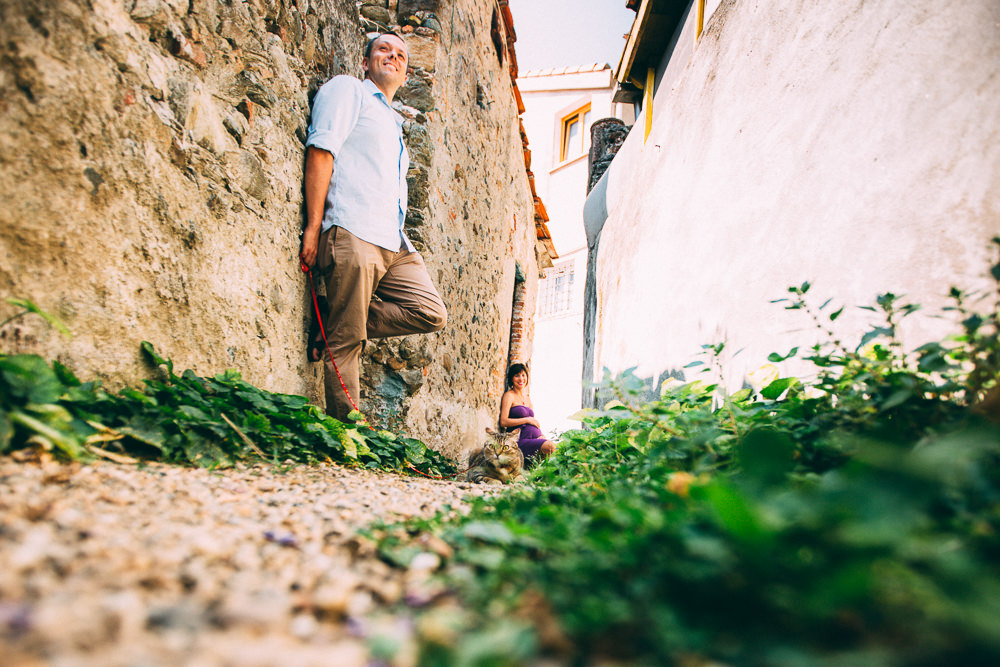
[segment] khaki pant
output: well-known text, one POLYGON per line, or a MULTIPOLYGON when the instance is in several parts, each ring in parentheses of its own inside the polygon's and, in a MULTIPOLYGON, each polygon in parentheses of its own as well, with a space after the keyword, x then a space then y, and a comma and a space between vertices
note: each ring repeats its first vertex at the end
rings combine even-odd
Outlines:
MULTIPOLYGON (((344 383, 355 403, 359 403, 359 384, 360 356, 367 339, 438 331, 444 327, 447 316, 444 304, 433 285, 420 255, 403 247, 396 253, 363 241, 340 227, 333 227, 320 236, 317 261, 320 272, 325 272, 329 313, 323 324, 331 350, 344 383)), ((327 413, 344 421, 352 408, 328 355, 324 354, 327 413)))

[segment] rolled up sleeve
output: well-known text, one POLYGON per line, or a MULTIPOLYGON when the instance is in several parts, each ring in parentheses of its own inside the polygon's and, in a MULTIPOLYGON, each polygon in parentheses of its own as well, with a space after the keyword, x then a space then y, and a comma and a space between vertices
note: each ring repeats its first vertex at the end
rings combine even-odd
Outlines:
POLYGON ((363 89, 358 80, 352 77, 342 75, 333 78, 321 87, 315 96, 306 144, 307 147, 314 146, 336 155, 358 121, 361 110, 363 89))

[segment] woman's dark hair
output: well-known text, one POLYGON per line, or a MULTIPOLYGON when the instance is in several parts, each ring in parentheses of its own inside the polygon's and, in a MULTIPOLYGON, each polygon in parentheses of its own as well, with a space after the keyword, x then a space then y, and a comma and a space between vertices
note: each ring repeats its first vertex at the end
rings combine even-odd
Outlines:
POLYGON ((374 44, 380 37, 387 35, 391 35, 395 36, 405 43, 405 41, 400 35, 393 31, 388 31, 384 32, 380 32, 370 39, 368 41, 364 53, 364 58, 369 58, 374 44))
POLYGON ((514 377, 520 373, 523 372, 530 377, 527 366, 521 363, 514 363, 509 367, 506 378, 506 388, 510 390, 513 386, 512 382, 514 377))

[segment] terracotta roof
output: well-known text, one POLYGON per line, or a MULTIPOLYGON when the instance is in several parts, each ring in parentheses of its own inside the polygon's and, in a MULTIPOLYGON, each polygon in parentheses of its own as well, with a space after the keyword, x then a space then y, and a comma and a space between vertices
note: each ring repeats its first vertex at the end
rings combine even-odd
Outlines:
POLYGON ((550 76, 557 76, 571 74, 595 72, 612 69, 608 63, 593 63, 584 65, 532 70, 526 70, 519 75, 523 79, 527 78, 550 76))
MULTIPOLYGON (((524 129, 523 122, 520 116, 525 110, 520 92, 517 86, 518 73, 514 43, 516 39, 511 12, 507 0, 497 0, 497 4, 500 9, 500 14, 503 20, 505 33, 507 37, 507 52, 509 56, 509 71, 514 99, 518 109, 520 134, 522 143, 522 153, 534 208, 534 219, 537 241, 542 244, 550 259, 555 259, 559 256, 556 251, 546 224, 549 219, 543 203, 535 192, 534 181, 534 176, 530 169, 531 157, 527 135, 524 129)), ((602 68, 594 65, 598 69, 602 68)))

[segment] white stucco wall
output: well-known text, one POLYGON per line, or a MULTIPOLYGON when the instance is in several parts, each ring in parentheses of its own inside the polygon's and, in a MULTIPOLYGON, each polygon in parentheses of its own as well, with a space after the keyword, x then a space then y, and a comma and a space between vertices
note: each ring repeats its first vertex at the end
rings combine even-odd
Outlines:
POLYGON ((582 207, 585 199, 588 176, 587 151, 574 152, 564 161, 560 161, 562 118, 589 102, 592 108, 584 131, 585 145, 589 149, 590 123, 602 118, 620 115, 620 106, 611 102, 613 92, 611 69, 563 74, 552 74, 560 70, 547 70, 545 74, 528 73, 517 81, 526 108, 522 118, 532 154, 531 170, 534 174, 536 190, 543 201, 550 218, 547 224, 559 256, 573 252, 586 245, 582 222, 582 207))
MULTIPOLYGON (((579 412, 581 406, 583 341, 583 299, 587 254, 582 212, 589 175, 587 151, 575 152, 560 162, 562 119, 585 104, 591 104, 588 125, 584 129, 584 148, 589 149, 590 123, 602 118, 620 115, 622 106, 612 103, 613 86, 610 69, 575 71, 583 68, 570 68, 524 73, 517 82, 526 108, 522 118, 532 154, 531 168, 535 176, 535 187, 545 206, 550 219, 547 225, 559 257, 555 260, 557 268, 571 263, 575 272, 569 310, 553 314, 537 310, 535 314, 535 334, 530 366, 531 372, 530 393, 535 410, 544 431, 549 437, 580 425, 569 417, 579 412)), ((545 290, 545 281, 540 281, 539 290, 545 290)), ((539 306, 544 301, 540 293, 539 306)))
MULTIPOLYGON (((959 5, 928 0, 841 1, 799 0, 778 5, 750 0, 722 0, 694 49, 691 16, 653 102, 653 132, 643 145, 641 116, 608 173, 608 214, 599 245, 596 371, 605 366, 616 372, 635 365, 644 376, 680 368, 696 357, 702 344, 722 342, 739 355, 728 363, 726 382, 739 385, 744 373, 766 362, 767 353, 809 343, 815 332, 805 315, 768 302, 785 296, 787 287, 811 280, 817 307, 828 297, 849 307, 871 303, 878 293, 892 291, 928 306, 941 303, 950 285, 983 286, 989 263, 988 242, 1000 229, 1000 1, 970 0, 959 5)), ((864 312, 850 307, 838 323, 854 342, 866 328, 864 312)), ((924 343, 939 323, 925 320, 908 332, 908 343, 924 343)))

